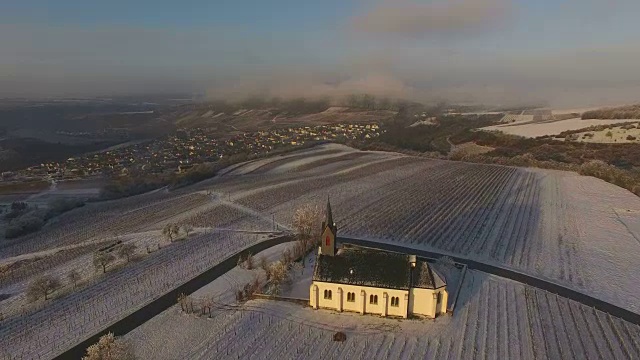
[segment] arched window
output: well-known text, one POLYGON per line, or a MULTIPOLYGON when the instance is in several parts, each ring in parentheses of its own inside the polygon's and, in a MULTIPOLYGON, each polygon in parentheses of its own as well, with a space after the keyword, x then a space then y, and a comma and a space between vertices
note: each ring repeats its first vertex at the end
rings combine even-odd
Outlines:
POLYGON ((348 292, 347 295, 347 301, 350 302, 355 302, 355 293, 353 292, 348 292))
POLYGON ((331 290, 326 290, 325 288, 324 293, 324 299, 331 299, 332 297, 332 295, 331 290))
POLYGON ((370 304, 377 304, 378 300, 378 299, 377 295, 370 295, 370 304))
POLYGON ((330 246, 331 239, 330 241, 330 236, 327 235, 325 240, 325 244, 326 246, 330 246))
POLYGON ((397 297, 392 297, 391 300, 391 306, 394 307, 398 307, 399 305, 399 298, 397 297))

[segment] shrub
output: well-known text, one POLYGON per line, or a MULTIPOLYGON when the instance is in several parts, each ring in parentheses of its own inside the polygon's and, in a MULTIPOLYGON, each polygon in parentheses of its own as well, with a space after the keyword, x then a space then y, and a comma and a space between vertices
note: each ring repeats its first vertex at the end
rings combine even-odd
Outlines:
POLYGON ((134 360, 135 356, 131 344, 122 339, 115 337, 112 332, 102 336, 97 343, 90 346, 86 351, 86 355, 81 360, 134 360))
POLYGON ((279 294, 282 288, 282 285, 286 283, 289 280, 288 267, 280 261, 277 261, 269 266, 270 279, 272 287, 272 294, 279 294))

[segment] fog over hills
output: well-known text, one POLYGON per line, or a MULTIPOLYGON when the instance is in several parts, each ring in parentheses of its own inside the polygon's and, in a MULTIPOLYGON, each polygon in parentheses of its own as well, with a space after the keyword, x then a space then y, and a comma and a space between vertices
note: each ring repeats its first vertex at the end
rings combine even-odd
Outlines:
POLYGON ((126 9, 124 4, 101 5, 96 9, 85 7, 42 5, 49 15, 45 18, 18 5, 8 6, 0 20, 0 47, 4 50, 0 65, 0 96, 105 96, 159 92, 203 93, 210 98, 240 99, 252 95, 291 97, 337 97, 352 93, 368 93, 379 96, 399 97, 424 102, 447 100, 452 102, 506 104, 542 102, 555 106, 607 105, 634 102, 640 86, 640 77, 634 69, 640 58, 636 37, 638 29, 633 14, 640 10, 640 4, 632 0, 547 2, 534 3, 516 0, 466 0, 402 1, 379 0, 368 2, 351 1, 309 5, 273 4, 241 6, 188 3, 177 9, 138 6, 126 9), (272 13, 269 21, 259 14, 272 13))

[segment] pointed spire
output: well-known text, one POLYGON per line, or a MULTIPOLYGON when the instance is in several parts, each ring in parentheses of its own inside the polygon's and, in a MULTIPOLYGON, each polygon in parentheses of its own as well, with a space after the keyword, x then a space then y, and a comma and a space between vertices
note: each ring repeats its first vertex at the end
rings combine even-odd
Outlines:
POLYGON ((327 199, 326 218, 326 225, 329 227, 333 227, 334 224, 332 214, 331 206, 329 196, 328 194, 327 199))

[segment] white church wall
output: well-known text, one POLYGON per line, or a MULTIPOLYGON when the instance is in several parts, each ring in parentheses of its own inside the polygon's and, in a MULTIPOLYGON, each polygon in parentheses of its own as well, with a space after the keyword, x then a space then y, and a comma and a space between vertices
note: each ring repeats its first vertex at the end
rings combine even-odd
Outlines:
MULTIPOLYGON (((391 316, 406 317, 407 313, 407 303, 405 295, 410 293, 406 290, 401 290, 380 288, 361 286, 340 284, 314 281, 311 287, 318 286, 318 307, 339 310, 339 289, 342 289, 342 311, 363 312, 373 314, 384 314, 386 309, 386 315, 391 316), (330 290, 332 293, 332 299, 324 299, 324 290, 330 290), (370 304, 370 295, 378 296, 378 304, 370 304), (391 306, 391 300, 393 296, 399 298, 398 306, 391 306), (355 294, 355 301, 347 301, 348 293, 355 294), (385 294, 387 294, 386 303, 385 302, 385 294), (364 291, 364 296, 361 295, 364 291)), ((313 300, 313 289, 310 295, 313 300)))
POLYGON ((446 313, 446 307, 448 295, 446 291, 443 288, 435 290, 431 289, 413 288, 410 291, 409 308, 409 312, 413 314, 422 315, 434 318, 438 314, 446 313), (441 298, 439 306, 437 306, 437 294, 440 294, 441 298))

